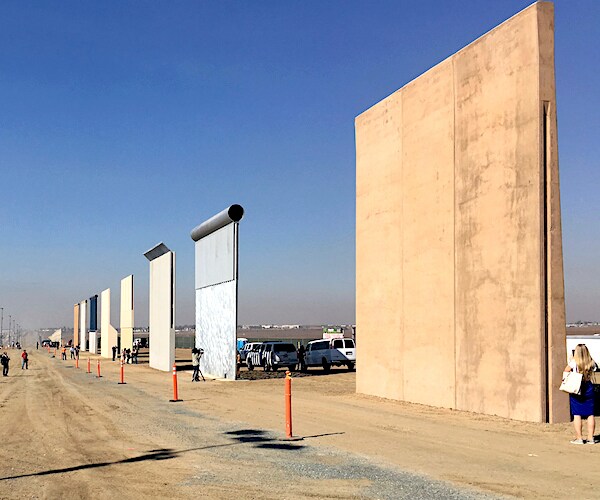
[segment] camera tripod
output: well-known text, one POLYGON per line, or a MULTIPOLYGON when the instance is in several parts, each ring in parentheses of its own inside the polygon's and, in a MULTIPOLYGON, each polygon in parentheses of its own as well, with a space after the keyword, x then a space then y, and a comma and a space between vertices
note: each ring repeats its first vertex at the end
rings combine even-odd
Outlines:
MULTIPOLYGON (((202 372, 198 366, 198 373, 202 378, 202 379, 205 383, 205 379, 202 373, 202 372)), ((199 382, 200 381, 197 375, 193 381, 199 382)))
MULTIPOLYGON (((199 363, 204 353, 204 351, 203 349, 199 349, 199 354, 198 361, 199 363)), ((202 378, 202 379, 205 383, 205 379, 200 368, 200 365, 198 365, 198 373, 202 378)), ((197 373, 195 377, 192 381, 199 382, 199 379, 197 373)))

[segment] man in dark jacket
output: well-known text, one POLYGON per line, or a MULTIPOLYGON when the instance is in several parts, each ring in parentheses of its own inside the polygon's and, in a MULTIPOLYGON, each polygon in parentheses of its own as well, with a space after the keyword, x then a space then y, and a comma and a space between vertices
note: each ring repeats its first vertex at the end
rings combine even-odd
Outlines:
POLYGON ((10 358, 6 352, 4 352, 0 357, 0 362, 2 366, 3 370, 3 376, 8 376, 9 368, 9 364, 10 358))

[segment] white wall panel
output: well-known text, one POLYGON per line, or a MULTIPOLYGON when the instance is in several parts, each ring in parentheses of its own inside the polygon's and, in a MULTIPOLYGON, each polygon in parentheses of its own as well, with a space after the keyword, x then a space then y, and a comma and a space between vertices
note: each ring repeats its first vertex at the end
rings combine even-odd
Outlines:
POLYGON ((232 223, 199 240, 195 244, 195 288, 197 289, 216 284, 232 280, 235 278, 235 224, 232 223))
POLYGON ((237 281, 229 281, 225 283, 196 290, 196 346, 205 350, 204 355, 201 360, 201 368, 203 373, 212 375, 218 378, 235 379, 236 358, 237 288, 237 281))
POLYGON ((134 307, 133 274, 121 279, 120 315, 121 349, 127 348, 131 349, 133 345, 134 307))
POLYGON ((87 348, 87 301, 85 300, 80 303, 80 333, 79 331, 80 339, 80 350, 84 352, 87 348))
POLYGON ((110 289, 106 289, 101 294, 101 350, 100 355, 105 358, 112 358, 112 347, 117 345, 117 333, 110 323, 111 306, 110 308, 111 296, 110 289))
POLYGON ((164 371, 170 371, 175 360, 175 253, 168 251, 150 262, 149 331, 150 348, 149 357, 150 367, 164 371))
POLYGON ((99 332, 90 331, 89 334, 89 352, 92 354, 97 354, 97 337, 99 334, 99 332))

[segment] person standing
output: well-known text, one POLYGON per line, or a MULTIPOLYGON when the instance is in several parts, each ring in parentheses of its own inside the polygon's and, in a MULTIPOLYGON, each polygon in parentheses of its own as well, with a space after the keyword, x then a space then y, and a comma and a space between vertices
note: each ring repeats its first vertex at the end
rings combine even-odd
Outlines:
POLYGON ((67 360, 66 353, 66 346, 62 348, 62 360, 67 360))
POLYGON ((593 384, 590 379, 593 371, 596 369, 596 364, 591 357, 586 344, 578 344, 574 351, 574 355, 564 370, 566 372, 570 372, 581 373, 583 377, 579 395, 573 394, 569 394, 571 414, 573 415, 573 422, 576 438, 570 441, 571 444, 581 445, 582 444, 595 444, 594 434, 595 428, 595 418, 594 414, 595 400, 593 384), (587 419, 587 423, 588 439, 584 440, 582 434, 582 419, 587 419))
POLYGON ((306 370, 305 353, 305 348, 303 344, 300 344, 299 348, 298 349, 298 356, 300 368, 300 371, 304 372, 306 370))
POLYGON ((117 346, 112 346, 112 361, 115 361, 116 358, 117 346))
POLYGON ((200 356, 199 351, 195 346, 192 350, 192 365, 193 367, 192 382, 198 382, 199 380, 199 369, 200 356))
POLYGON ((22 355, 21 353, 22 361, 22 369, 28 369, 28 354, 26 350, 23 350, 22 355))
POLYGON ((3 371, 3 376, 8 376, 9 370, 9 364, 10 358, 6 352, 2 352, 4 353, 0 356, 0 364, 2 365, 3 371))
POLYGON ((39 348, 39 342, 40 341, 36 342, 36 350, 40 349, 39 348))

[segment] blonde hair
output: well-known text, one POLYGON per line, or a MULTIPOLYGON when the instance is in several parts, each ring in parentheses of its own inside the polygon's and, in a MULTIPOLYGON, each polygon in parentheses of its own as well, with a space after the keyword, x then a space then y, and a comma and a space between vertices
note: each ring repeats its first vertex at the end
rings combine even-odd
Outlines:
POLYGON ((573 359, 575 360, 578 370, 583 376, 584 380, 588 381, 595 367, 595 362, 591 357, 588 349, 585 344, 578 344, 575 349, 574 355, 573 359))

